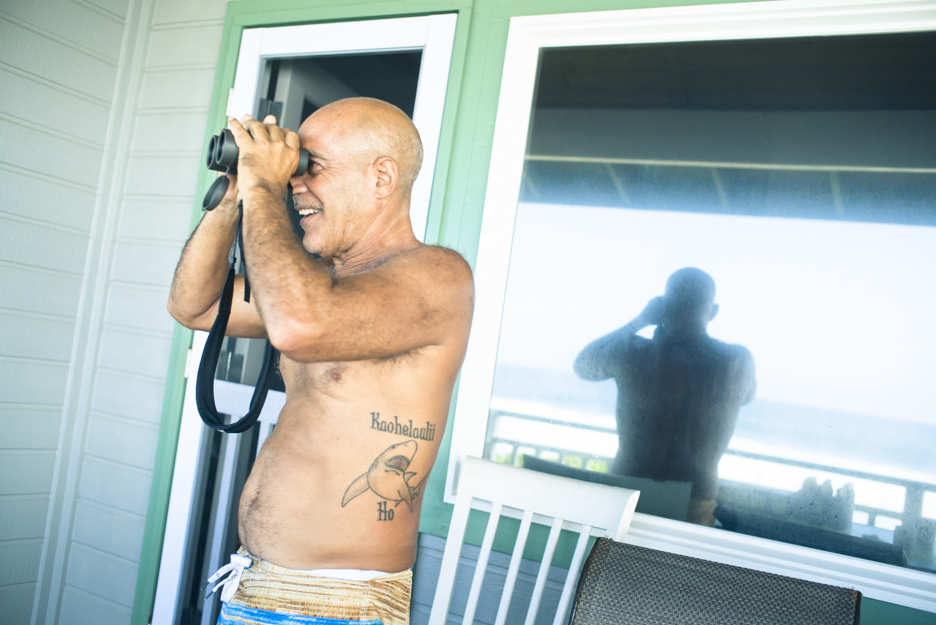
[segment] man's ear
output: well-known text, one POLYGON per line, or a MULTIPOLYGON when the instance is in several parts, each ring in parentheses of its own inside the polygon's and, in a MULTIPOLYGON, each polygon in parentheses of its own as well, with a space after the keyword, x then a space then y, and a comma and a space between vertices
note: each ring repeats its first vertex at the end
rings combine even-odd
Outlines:
POLYGON ((393 193, 399 184, 399 169, 397 163, 390 156, 381 156, 372 165, 376 178, 376 182, 374 190, 376 199, 385 199, 393 193))
POLYGON ((716 303, 712 305, 711 315, 710 316, 709 321, 713 320, 717 314, 719 309, 719 305, 716 303))

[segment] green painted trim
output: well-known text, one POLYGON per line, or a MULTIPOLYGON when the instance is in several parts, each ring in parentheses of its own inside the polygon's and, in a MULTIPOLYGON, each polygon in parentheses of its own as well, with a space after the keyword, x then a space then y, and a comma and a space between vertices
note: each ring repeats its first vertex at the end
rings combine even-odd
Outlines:
POLYGON ((145 625, 150 622, 162 549, 174 465, 186 382, 184 375, 188 353, 192 339, 193 332, 177 325, 174 328, 157 445, 141 553, 131 618, 131 623, 135 625, 145 625))
POLYGON ((860 625, 936 625, 936 614, 863 597, 861 602, 860 625))

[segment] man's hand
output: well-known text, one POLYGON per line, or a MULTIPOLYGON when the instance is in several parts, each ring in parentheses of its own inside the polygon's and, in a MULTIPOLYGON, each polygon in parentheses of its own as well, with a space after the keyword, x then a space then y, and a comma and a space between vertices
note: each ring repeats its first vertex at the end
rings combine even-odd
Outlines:
POLYGON ((242 198, 255 190, 263 189, 275 197, 284 197, 289 180, 295 172, 299 158, 299 137, 295 132, 277 127, 275 116, 268 116, 261 122, 246 114, 240 122, 233 118, 229 119, 228 126, 234 137, 239 150, 238 167, 238 187, 242 198))
POLYGON ((239 194, 237 176, 236 174, 225 174, 219 172, 218 176, 225 176, 229 179, 229 184, 221 200, 213 211, 230 212, 236 212, 238 209, 239 194))
POLYGON ((665 304, 662 296, 658 296, 650 300, 643 310, 634 321, 642 327, 653 325, 658 325, 661 323, 665 304))

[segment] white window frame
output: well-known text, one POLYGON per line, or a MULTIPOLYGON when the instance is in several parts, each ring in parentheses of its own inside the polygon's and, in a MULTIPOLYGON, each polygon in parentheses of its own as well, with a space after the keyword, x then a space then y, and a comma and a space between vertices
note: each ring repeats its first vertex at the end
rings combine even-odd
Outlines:
MULTIPOLYGON (((785 0, 731 4, 518 17, 511 18, 498 105, 475 274, 476 286, 475 316, 467 356, 461 375, 444 500, 454 502, 458 469, 464 457, 483 455, 511 249, 540 50, 545 47, 592 46, 618 44, 778 38, 783 37, 872 34, 936 30, 936 0, 785 0)), ((936 575, 642 514, 637 514, 626 541, 634 544, 800 578, 857 589, 867 597, 936 613, 936 575)))
MULTIPOLYGON (((424 239, 453 46, 457 13, 427 16, 245 29, 242 34, 234 85, 228 96, 226 115, 237 118, 257 110, 260 84, 267 59, 323 55, 412 51, 422 50, 413 119, 422 139, 424 150, 423 168, 413 187, 410 215, 416 237, 424 239)), ((195 378, 208 333, 195 332, 186 368, 186 386, 153 614, 153 625, 170 625, 176 621, 188 534, 188 525, 195 496, 199 449, 206 431, 198 415, 195 398, 195 378)), ((215 399, 219 412, 240 415, 248 411, 254 387, 228 382, 215 382, 215 399)), ((259 419, 261 444, 275 423, 285 400, 283 393, 270 390, 259 419)), ((231 481, 233 454, 224 451, 225 465, 220 476, 220 498, 225 505, 240 494, 233 492, 231 481)), ((222 533, 228 520, 225 514, 214 521, 210 548, 212 561, 228 556, 220 553, 222 533)))

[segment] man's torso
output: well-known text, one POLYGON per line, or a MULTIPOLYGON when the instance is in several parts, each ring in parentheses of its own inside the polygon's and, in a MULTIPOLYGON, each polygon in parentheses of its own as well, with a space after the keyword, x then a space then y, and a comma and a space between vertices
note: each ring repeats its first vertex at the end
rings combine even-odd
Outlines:
POLYGON ((415 542, 426 477, 435 460, 447 417, 451 392, 462 354, 447 353, 454 348, 431 346, 388 359, 334 363, 299 363, 283 357, 280 364, 288 398, 275 428, 258 455, 239 502, 240 539, 252 554, 289 569, 356 568, 394 572, 410 567, 415 557, 415 542))
POLYGON ((632 474, 659 479, 670 479, 694 482, 694 494, 703 491, 710 493, 717 485, 717 463, 730 441, 739 409, 747 398, 753 384, 752 363, 747 349, 706 337, 682 344, 639 339, 615 376, 619 387, 618 406, 619 431, 622 432, 618 468, 632 474))

